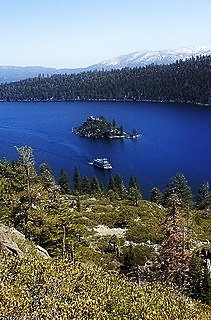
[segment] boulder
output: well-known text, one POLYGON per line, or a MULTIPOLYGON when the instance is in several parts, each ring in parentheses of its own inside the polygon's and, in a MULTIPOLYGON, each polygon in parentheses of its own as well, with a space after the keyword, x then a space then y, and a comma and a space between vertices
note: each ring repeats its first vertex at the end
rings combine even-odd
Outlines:
POLYGON ((45 258, 49 258, 50 257, 48 253, 45 249, 40 246, 37 246, 25 238, 25 236, 20 232, 14 228, 3 225, 0 225, 0 246, 2 249, 10 252, 17 256, 22 256, 26 253, 31 249, 35 249, 38 254, 39 255, 45 258))

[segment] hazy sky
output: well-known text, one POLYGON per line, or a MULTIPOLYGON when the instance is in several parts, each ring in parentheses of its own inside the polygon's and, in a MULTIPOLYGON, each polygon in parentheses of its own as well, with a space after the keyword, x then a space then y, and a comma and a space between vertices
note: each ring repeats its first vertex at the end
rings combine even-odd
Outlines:
POLYGON ((141 50, 151 50, 170 49, 188 46, 211 45, 211 0, 0 0, 0 65, 37 65, 57 67, 70 67, 70 68, 87 66, 119 55, 141 50))

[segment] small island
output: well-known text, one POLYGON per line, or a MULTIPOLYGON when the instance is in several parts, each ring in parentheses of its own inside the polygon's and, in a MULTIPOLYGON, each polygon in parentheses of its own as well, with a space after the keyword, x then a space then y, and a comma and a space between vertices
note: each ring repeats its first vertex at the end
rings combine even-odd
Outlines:
POLYGON ((129 133, 124 131, 123 126, 118 127, 117 128, 115 119, 114 119, 110 122, 107 120, 102 116, 99 117, 89 116, 81 125, 73 129, 73 133, 74 133, 82 137, 101 139, 103 139, 110 138, 108 139, 121 138, 134 139, 138 137, 139 135, 134 128, 131 133, 129 133))

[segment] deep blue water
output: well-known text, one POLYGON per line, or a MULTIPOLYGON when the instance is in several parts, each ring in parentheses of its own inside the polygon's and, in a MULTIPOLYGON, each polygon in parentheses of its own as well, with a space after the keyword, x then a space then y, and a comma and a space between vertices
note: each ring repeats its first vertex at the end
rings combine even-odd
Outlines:
POLYGON ((76 164, 82 175, 92 176, 96 174, 105 185, 109 177, 109 173, 93 167, 87 163, 95 157, 110 157, 113 168, 112 174, 121 173, 127 184, 130 175, 136 175, 139 180, 144 196, 149 198, 149 191, 154 186, 164 189, 168 180, 178 172, 184 173, 195 193, 201 181, 211 181, 211 108, 199 106, 182 104, 153 103, 107 102, 40 102, 32 103, 0 103, 0 158, 16 159, 17 155, 14 146, 29 145, 33 147, 37 168, 41 162, 48 162, 57 178, 62 167, 71 175, 76 164), (117 126, 122 124, 126 131, 130 131, 134 128, 144 135, 136 140, 94 140, 80 137, 71 133, 72 127, 79 125, 90 115, 98 116, 103 115, 109 120, 116 119, 117 126))

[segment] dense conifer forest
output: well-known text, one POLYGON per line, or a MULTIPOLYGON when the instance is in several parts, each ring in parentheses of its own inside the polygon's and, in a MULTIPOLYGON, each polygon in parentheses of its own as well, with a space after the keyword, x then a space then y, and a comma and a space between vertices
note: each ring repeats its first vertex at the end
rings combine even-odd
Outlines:
POLYGON ((198 104, 209 105, 211 100, 211 56, 203 56, 183 61, 179 61, 170 65, 151 65, 144 67, 130 69, 126 68, 120 70, 102 71, 86 72, 78 74, 66 75, 54 75, 50 77, 45 77, 41 75, 39 77, 7 84, 0 84, 0 100, 7 101, 57 101, 80 100, 110 100, 133 101, 154 101, 195 103, 198 104))
POLYGON ((211 287, 210 283, 211 237, 211 194, 208 182, 202 182, 195 197, 183 173, 178 173, 166 184, 166 188, 162 191, 155 187, 151 190, 151 198, 149 202, 142 198, 141 187, 135 176, 131 176, 127 187, 120 174, 111 175, 107 186, 103 187, 96 177, 89 178, 81 175, 79 170, 76 166, 70 178, 62 168, 57 182, 54 177, 48 164, 43 163, 37 172, 34 166, 34 155, 31 147, 24 146, 16 148, 20 159, 10 162, 5 159, 0 162, 0 313, 4 320, 14 316, 20 319, 155 319, 161 320, 178 319, 209 320, 211 312, 210 306, 211 287), (33 249, 29 250, 29 243, 40 245, 49 252, 50 257, 41 258, 33 249), (9 233, 8 226, 13 234, 16 228, 15 245, 11 245, 7 237, 9 233))

